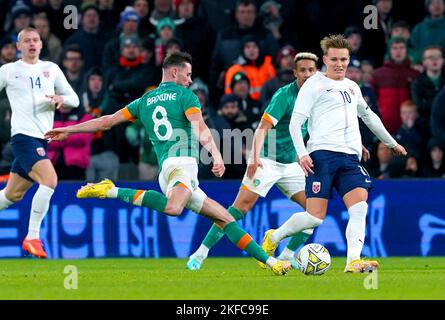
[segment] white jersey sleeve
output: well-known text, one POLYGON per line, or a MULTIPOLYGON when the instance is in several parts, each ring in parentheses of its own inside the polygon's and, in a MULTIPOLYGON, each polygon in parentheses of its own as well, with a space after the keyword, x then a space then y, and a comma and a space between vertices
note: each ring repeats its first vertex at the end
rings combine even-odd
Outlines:
POLYGON ((397 141, 391 136, 384 126, 380 118, 373 112, 364 99, 360 91, 357 108, 358 115, 368 127, 378 138, 381 141, 389 148, 393 148, 398 145, 397 141))
POLYGON ((5 67, 3 66, 1 67, 0 68, 0 91, 1 91, 5 88, 7 83, 6 80, 6 74, 5 67))
POLYGON ((56 93, 62 96, 64 101, 64 106, 71 107, 78 107, 80 102, 78 96, 75 91, 71 87, 61 69, 56 65, 55 69, 56 71, 56 75, 54 83, 56 93))

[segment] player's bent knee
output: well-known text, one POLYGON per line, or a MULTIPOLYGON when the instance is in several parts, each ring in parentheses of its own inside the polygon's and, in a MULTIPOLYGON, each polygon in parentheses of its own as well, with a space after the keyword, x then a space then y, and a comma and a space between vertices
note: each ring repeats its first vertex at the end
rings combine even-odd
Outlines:
POLYGON ((14 203, 22 200, 25 194, 24 192, 15 192, 7 193, 6 191, 5 195, 8 200, 14 203))
POLYGON ((183 207, 179 205, 173 204, 167 204, 167 206, 165 208, 164 213, 171 216, 179 216, 181 215, 183 211, 183 207))

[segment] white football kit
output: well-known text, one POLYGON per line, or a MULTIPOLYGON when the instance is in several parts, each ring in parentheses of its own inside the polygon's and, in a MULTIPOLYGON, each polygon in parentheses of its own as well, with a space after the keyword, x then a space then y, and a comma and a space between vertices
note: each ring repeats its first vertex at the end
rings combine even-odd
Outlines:
POLYGON ((29 64, 21 60, 4 65, 0 69, 0 90, 6 87, 6 92, 12 109, 11 124, 11 136, 21 134, 41 139, 43 139, 45 133, 53 128, 55 106, 47 96, 56 94, 62 96, 66 107, 77 107, 79 104, 79 98, 69 84, 60 68, 54 63, 40 60, 35 64, 29 64))

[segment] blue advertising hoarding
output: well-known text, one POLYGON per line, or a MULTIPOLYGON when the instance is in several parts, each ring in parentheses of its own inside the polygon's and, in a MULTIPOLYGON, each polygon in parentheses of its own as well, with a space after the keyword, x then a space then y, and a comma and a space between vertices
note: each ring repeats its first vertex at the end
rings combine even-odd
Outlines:
MULTIPOLYGON (((188 210, 184 211, 180 217, 168 217, 151 209, 133 206, 117 200, 75 199, 76 190, 81 186, 77 183, 61 183, 54 194, 49 211, 42 225, 41 237, 49 257, 56 259, 71 259, 113 257, 186 257, 197 248, 211 225, 210 221, 188 210)), ((445 256, 445 180, 393 180, 391 181, 374 181, 374 189, 370 192, 365 245, 363 251, 364 256, 380 257, 393 256, 445 256)), ((260 242, 265 231, 281 224, 295 212, 301 211, 300 207, 283 196, 275 187, 266 198, 261 198, 244 220, 240 222, 244 229, 251 234, 256 241, 260 242)), ((21 243, 27 232, 31 199, 37 187, 33 187, 23 200, 0 213, 0 258, 17 258, 22 256, 21 243)), ((324 244, 333 256, 346 256, 345 231, 349 215, 337 193, 328 206, 328 214, 322 225, 316 229, 312 237, 308 241, 324 244)), ((239 188, 239 182, 231 181, 216 181, 214 182, 203 182, 199 185, 208 195, 225 206, 231 205, 239 188)), ((227 239, 223 239, 211 252, 211 256, 243 256, 242 252, 232 245, 227 239)), ((152 189, 159 190, 157 183, 118 183, 119 186, 141 189, 152 189)), ((284 242, 279 249, 283 249, 284 242)))

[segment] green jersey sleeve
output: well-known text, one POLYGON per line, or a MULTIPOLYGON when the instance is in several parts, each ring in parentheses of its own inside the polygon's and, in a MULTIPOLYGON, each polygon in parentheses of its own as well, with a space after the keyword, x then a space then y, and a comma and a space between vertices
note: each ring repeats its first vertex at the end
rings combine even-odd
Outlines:
POLYGON ((198 97, 191 91, 187 89, 184 89, 183 93, 182 106, 183 110, 186 115, 193 113, 198 109, 201 110, 201 106, 198 97))
POLYGON ((276 125, 286 113, 287 109, 285 106, 287 105, 287 98, 286 94, 284 94, 282 90, 278 90, 273 96, 269 104, 265 110, 264 112, 269 118, 272 122, 272 123, 275 127, 276 125))
POLYGON ((127 109, 133 118, 135 119, 139 118, 139 107, 141 102, 141 98, 135 100, 126 106, 127 109))

